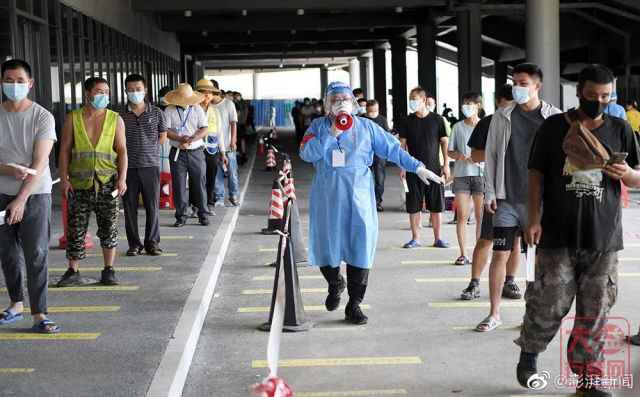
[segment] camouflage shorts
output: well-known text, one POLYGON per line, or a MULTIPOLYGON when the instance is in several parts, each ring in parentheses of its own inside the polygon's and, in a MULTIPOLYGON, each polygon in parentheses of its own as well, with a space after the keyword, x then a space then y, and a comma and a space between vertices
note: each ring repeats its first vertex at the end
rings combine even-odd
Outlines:
POLYGON ((603 251, 580 249, 537 249, 535 281, 528 284, 525 296, 526 308, 520 337, 514 341, 524 351, 530 353, 539 353, 545 350, 558 331, 562 321, 571 308, 575 297, 576 307, 574 330, 583 329, 586 336, 586 345, 573 343, 573 334, 568 341, 568 346, 576 346, 567 352, 569 362, 595 362, 601 360, 602 355, 603 341, 594 340, 607 322, 607 317, 617 298, 617 274, 618 256, 617 251, 603 251))
POLYGON ((95 189, 79 190, 74 190, 73 194, 69 195, 68 203, 67 226, 67 238, 68 240, 66 254, 67 259, 72 260, 80 260, 86 257, 84 240, 88 229, 89 220, 92 212, 96 212, 96 217, 98 229, 97 235, 100 240, 101 247, 109 249, 117 247, 117 222, 119 210, 119 206, 118 197, 114 198, 111 194, 114 189, 114 180, 107 183, 99 185, 97 194, 95 189))

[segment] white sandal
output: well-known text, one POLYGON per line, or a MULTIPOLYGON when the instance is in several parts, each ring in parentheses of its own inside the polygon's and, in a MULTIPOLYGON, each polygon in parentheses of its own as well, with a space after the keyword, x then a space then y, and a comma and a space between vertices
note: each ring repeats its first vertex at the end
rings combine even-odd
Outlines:
POLYGON ((502 322, 490 316, 487 316, 486 318, 475 327, 475 331, 482 332, 489 332, 502 325, 502 322))

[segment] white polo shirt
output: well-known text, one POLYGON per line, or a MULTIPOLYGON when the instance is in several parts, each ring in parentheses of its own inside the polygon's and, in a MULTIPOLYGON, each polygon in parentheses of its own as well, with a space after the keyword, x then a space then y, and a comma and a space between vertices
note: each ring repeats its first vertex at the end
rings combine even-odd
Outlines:
POLYGON ((224 99, 220 103, 213 105, 220 113, 220 123, 219 121, 221 135, 224 142, 227 146, 227 150, 231 150, 229 149, 231 142, 231 122, 238 122, 238 117, 234 102, 224 99))
MULTIPOLYGON (((204 128, 206 129, 208 125, 208 120, 202 108, 198 105, 191 106, 184 108, 173 105, 169 105, 164 111, 167 124, 169 129, 181 136, 190 136, 196 133, 199 129, 204 128)), ((196 149, 203 146, 203 140, 198 140, 189 144, 187 149, 196 149)), ((181 143, 170 139, 171 146, 178 148, 181 143)))

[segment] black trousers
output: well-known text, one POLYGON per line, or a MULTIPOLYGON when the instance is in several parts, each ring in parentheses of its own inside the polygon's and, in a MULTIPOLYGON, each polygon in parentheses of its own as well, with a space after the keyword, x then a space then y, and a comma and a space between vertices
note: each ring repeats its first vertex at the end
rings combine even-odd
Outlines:
POLYGON ((189 190, 193 193, 191 204, 195 206, 198 210, 198 216, 200 219, 207 218, 209 214, 205 196, 205 176, 206 168, 203 150, 192 150, 194 151, 181 150, 177 160, 178 161, 174 161, 175 155, 177 149, 173 146, 170 151, 170 165, 172 177, 172 183, 174 204, 176 209, 175 216, 177 220, 186 220, 189 201, 188 193, 186 187, 187 173, 192 184, 189 190))
POLYGON ((148 250, 159 244, 160 240, 159 227, 159 206, 160 184, 160 167, 146 167, 142 168, 128 168, 126 178, 127 189, 123 197, 123 203, 125 219, 125 228, 129 247, 142 247, 138 229, 138 199, 140 194, 142 194, 142 199, 146 214, 145 225, 145 230, 144 247, 148 250))

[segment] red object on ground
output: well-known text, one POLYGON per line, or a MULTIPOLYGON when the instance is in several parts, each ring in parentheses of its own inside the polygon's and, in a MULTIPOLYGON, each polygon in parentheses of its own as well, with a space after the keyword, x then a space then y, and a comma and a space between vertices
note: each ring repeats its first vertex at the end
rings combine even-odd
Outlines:
POLYGON ((163 172, 160 176, 160 185, 159 208, 162 209, 175 209, 173 200, 172 189, 172 183, 171 174, 167 172, 163 172))
POLYGON ((293 393, 289 385, 285 383, 282 379, 276 376, 269 376, 260 383, 256 384, 251 387, 251 397, 293 397, 293 393))
MULTIPOLYGON (((63 194, 61 205, 63 226, 64 232, 63 236, 59 240, 59 249, 67 249, 67 208, 68 202, 67 198, 63 194)), ((85 249, 91 249, 95 247, 95 245, 92 240, 91 233, 87 232, 85 236, 85 249)))
POLYGON ((264 155, 265 151, 265 147, 263 135, 261 133, 260 135, 257 148, 257 150, 259 155, 264 155))
POLYGON ((353 117, 349 114, 345 112, 342 112, 337 115, 335 123, 336 128, 337 128, 342 131, 350 129, 353 125, 353 121, 354 123, 353 117))

